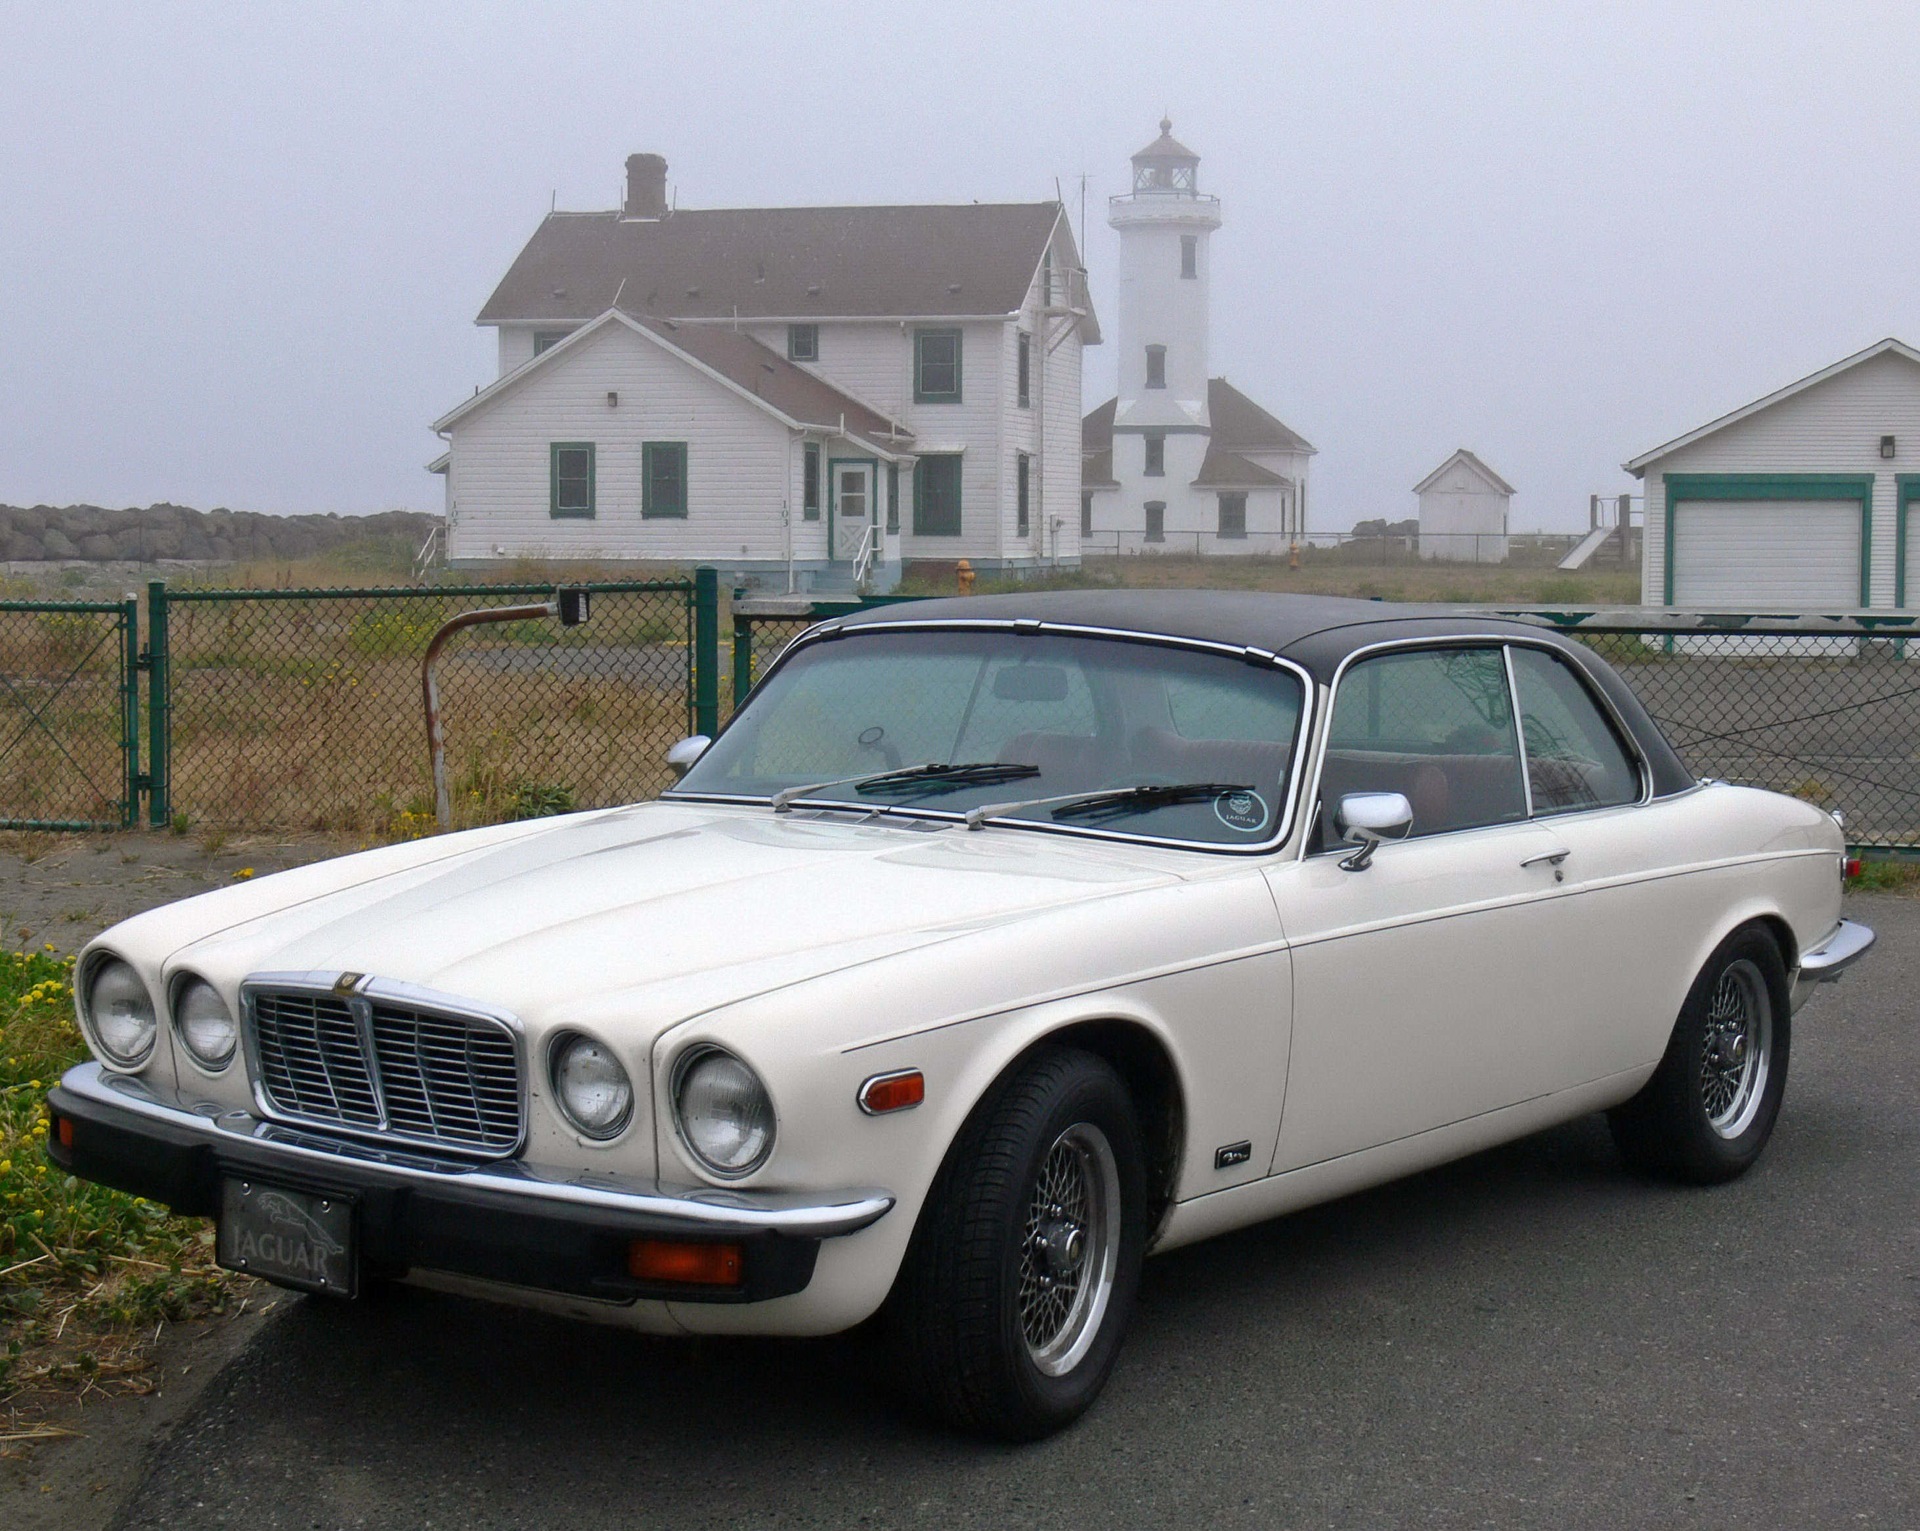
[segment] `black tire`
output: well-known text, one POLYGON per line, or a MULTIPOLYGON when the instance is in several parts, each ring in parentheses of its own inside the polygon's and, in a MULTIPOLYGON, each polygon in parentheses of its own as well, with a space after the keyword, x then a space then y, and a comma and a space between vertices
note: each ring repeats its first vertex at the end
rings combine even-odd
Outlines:
POLYGON ((1790 1001, 1785 967, 1779 947, 1768 930, 1756 925, 1738 929, 1716 949, 1689 991, 1660 1066, 1636 1097, 1607 1113, 1613 1138, 1627 1164, 1645 1174, 1692 1184, 1719 1184, 1741 1175, 1758 1159, 1774 1128, 1786 1085, 1790 1047, 1790 1001))
POLYGON ((957 1138, 931 1188, 886 1312, 889 1348, 915 1401, 937 1418, 961 1429, 1011 1440, 1036 1440, 1069 1424, 1094 1401, 1110 1373, 1136 1298, 1146 1233, 1145 1171, 1137 1114, 1124 1084, 1107 1062, 1077 1049, 1049 1045, 1026 1059, 981 1102, 957 1138), (1081 1231, 1077 1258, 1071 1229, 1081 1231))

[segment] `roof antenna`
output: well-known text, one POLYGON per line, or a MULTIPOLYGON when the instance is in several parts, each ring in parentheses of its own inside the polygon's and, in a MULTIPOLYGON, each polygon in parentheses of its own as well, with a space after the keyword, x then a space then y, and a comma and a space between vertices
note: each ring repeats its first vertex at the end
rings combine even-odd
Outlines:
POLYGON ((550 215, 557 211, 557 187, 550 192, 550 215))

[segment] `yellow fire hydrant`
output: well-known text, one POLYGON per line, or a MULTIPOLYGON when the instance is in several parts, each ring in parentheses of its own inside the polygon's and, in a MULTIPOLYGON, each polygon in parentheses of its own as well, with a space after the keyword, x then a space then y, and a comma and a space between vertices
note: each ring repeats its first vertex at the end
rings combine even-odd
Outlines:
POLYGON ((1300 553, 1300 548, 1297 541, 1292 541, 1290 545, 1289 568, 1293 570, 1299 570, 1301 566, 1300 553))
POLYGON ((975 574, 969 560, 963 558, 958 561, 956 568, 957 593, 961 595, 970 595, 973 591, 975 580, 975 574))

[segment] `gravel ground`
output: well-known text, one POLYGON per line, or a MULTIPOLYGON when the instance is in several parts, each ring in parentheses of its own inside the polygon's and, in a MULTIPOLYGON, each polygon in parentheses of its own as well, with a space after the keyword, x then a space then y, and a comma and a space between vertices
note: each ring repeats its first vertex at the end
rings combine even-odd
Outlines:
POLYGON ((218 838, 137 831, 98 835, 57 835, 34 832, 0 832, 0 942, 14 946, 51 942, 63 952, 75 952, 101 930, 138 912, 230 883, 242 874, 262 875, 358 849, 361 841, 326 836, 218 838))

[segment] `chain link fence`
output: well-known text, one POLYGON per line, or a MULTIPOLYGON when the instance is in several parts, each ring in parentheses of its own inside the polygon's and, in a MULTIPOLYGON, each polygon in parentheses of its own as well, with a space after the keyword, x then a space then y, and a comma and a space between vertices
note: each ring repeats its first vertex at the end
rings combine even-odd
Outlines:
POLYGON ((0 828, 94 828, 131 822, 138 697, 132 684, 135 611, 132 603, 68 602, 0 602, 0 828))
MULTIPOLYGON (((422 703, 421 659, 437 628, 461 611, 547 599, 549 586, 489 585, 408 589, 165 592, 152 619, 168 715, 155 734, 154 819, 195 825, 406 832, 433 824, 433 791, 422 703)), ((571 630, 543 619, 481 626, 454 637, 436 666, 456 827, 651 797, 671 781, 663 752, 692 727, 693 585, 689 582, 591 585, 592 620, 571 630)))

